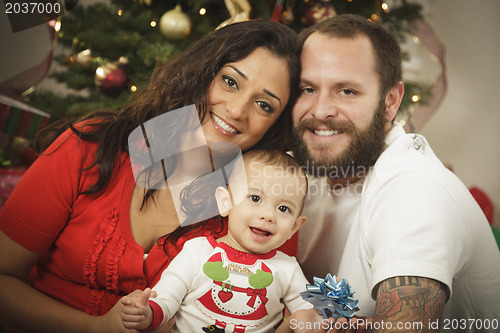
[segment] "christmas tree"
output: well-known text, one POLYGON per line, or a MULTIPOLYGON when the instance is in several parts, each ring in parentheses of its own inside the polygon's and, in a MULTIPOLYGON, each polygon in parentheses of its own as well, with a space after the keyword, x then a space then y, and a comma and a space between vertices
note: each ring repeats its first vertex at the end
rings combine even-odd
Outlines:
MULTIPOLYGON (((80 93, 61 95, 51 91, 35 90, 25 98, 25 102, 51 114, 51 121, 82 114, 97 109, 120 109, 130 96, 142 88, 155 67, 162 64, 200 38, 220 25, 243 19, 277 20, 299 32, 306 27, 333 15, 345 13, 358 14, 387 27, 402 44, 407 39, 409 23, 421 17, 421 5, 398 0, 384 2, 377 0, 257 0, 253 1, 241 0, 188 0, 175 2, 158 0, 111 0, 87 5, 82 3, 66 1, 66 8, 72 9, 61 17, 60 29, 57 33, 58 46, 64 46, 65 50, 53 59, 63 65, 63 69, 50 75, 80 93)), ((430 87, 422 82, 405 82, 406 93, 402 108, 404 113, 412 103, 411 96, 419 96, 419 103, 425 102, 430 87)))

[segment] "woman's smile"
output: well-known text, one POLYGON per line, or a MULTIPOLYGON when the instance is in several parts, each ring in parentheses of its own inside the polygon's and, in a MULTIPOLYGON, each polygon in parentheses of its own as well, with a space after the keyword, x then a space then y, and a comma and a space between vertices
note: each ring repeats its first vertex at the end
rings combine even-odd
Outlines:
POLYGON ((241 133, 236 129, 236 128, 228 123, 223 119, 215 114, 211 112, 210 111, 210 115, 212 123, 215 129, 222 134, 228 136, 234 136, 241 133))

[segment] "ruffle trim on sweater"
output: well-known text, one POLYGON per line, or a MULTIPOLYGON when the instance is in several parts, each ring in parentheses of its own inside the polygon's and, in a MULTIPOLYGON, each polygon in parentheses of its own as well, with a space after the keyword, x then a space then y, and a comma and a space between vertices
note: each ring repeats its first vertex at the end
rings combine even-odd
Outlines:
POLYGON ((118 217, 117 211, 114 207, 110 215, 104 222, 101 226, 101 228, 91 247, 90 248, 85 260, 84 269, 84 279, 86 284, 92 288, 98 288, 96 275, 97 273, 98 262, 107 242, 108 242, 116 228, 118 217))
POLYGON ((117 294, 119 291, 118 285, 119 279, 119 266, 120 260, 125 250, 126 245, 126 241, 121 237, 119 237, 118 241, 114 243, 111 253, 110 257, 107 264, 106 277, 106 288, 113 291, 117 294))
POLYGON ((99 315, 100 313, 100 306, 105 295, 105 291, 96 289, 91 289, 90 294, 89 301, 85 310, 86 313, 93 315, 99 315))

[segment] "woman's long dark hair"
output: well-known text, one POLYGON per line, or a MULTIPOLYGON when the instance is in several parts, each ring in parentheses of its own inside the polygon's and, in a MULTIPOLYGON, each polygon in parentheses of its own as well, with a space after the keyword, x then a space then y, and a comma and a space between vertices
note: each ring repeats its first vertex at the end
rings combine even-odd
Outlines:
MULTIPOLYGON (((128 149, 128 137, 133 130, 154 117, 187 105, 196 104, 201 123, 207 115, 206 94, 210 85, 221 68, 227 63, 240 61, 245 58, 257 47, 264 47, 277 57, 287 60, 290 74, 290 99, 280 117, 255 147, 284 149, 286 139, 291 128, 291 108, 297 95, 300 70, 299 56, 301 47, 293 30, 279 23, 257 20, 252 20, 232 24, 212 32, 194 44, 186 51, 170 60, 164 65, 156 69, 152 75, 148 86, 141 90, 121 111, 96 111, 76 120, 53 124, 40 133, 37 142, 38 150, 43 151, 61 134, 69 127, 82 140, 98 144, 96 157, 86 170, 97 166, 99 171, 98 181, 90 187, 82 190, 80 194, 94 194, 104 189, 113 176, 113 170, 117 171, 117 156, 128 149), (78 123, 85 124, 81 127, 78 123)), ((163 129, 173 138, 179 137, 175 124, 171 124, 170 128, 163 129)), ((148 190, 144 198, 143 205, 151 197, 154 190, 148 190)), ((171 141, 164 144, 173 145, 171 141)))

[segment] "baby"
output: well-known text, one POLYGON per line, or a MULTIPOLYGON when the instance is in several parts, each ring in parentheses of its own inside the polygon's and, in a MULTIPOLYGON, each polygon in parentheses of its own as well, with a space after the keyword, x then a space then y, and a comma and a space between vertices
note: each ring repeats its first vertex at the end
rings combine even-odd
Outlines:
POLYGON ((300 317, 319 321, 321 318, 308 302, 304 301, 300 295, 308 283, 295 258, 276 250, 295 234, 306 221, 306 217, 301 214, 307 190, 307 179, 303 171, 291 156, 277 151, 253 150, 242 155, 249 193, 233 208, 231 194, 225 187, 218 187, 215 196, 221 216, 228 217, 228 234, 218 239, 211 237, 199 237, 186 242, 182 250, 165 270, 159 282, 153 289, 158 296, 150 299, 151 291, 148 287, 142 294, 135 293, 123 298, 122 322, 127 329, 147 330, 159 327, 164 320, 175 317, 175 325, 171 332, 272 332, 282 322, 284 306, 292 313, 298 310, 309 309, 310 314, 300 317))

